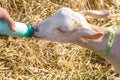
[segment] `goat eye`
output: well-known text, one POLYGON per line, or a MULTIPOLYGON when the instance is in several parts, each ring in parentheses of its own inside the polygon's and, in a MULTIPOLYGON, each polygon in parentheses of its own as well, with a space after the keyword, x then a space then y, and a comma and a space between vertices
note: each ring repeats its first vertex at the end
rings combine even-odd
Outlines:
POLYGON ((65 33, 66 31, 61 30, 61 28, 57 28, 55 29, 62 33, 65 33))

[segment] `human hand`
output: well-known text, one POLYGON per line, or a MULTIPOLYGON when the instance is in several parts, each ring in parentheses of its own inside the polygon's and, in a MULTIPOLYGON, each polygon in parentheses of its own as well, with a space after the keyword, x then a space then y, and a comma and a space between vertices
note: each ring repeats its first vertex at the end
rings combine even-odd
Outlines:
MULTIPOLYGON (((15 23, 11 17, 10 16, 8 12, 0 6, 0 19, 2 19, 8 22, 9 25, 11 30, 15 32, 16 31, 15 27, 15 23)), ((9 36, 5 35, 0 35, 0 38, 3 39, 7 40, 9 36)))
POLYGON ((6 9, 3 9, 1 6, 0 9, 0 19, 2 19, 8 22, 9 25, 11 30, 15 32, 16 31, 15 27, 15 23, 11 17, 10 16, 6 9))

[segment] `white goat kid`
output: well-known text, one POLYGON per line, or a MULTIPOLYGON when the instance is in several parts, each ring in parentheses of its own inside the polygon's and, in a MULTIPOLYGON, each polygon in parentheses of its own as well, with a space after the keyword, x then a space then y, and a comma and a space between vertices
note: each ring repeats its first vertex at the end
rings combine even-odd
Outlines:
MULTIPOLYGON (((55 41, 67 43, 72 43, 88 48, 96 51, 101 54, 104 54, 106 49, 109 37, 109 28, 104 28, 94 25, 89 24, 84 17, 86 15, 88 15, 97 18, 104 18, 108 16, 109 14, 109 12, 107 11, 101 11, 87 10, 79 12, 76 12, 72 10, 69 8, 61 8, 51 17, 43 21, 37 25, 35 27, 35 31, 36 29, 34 36, 40 39, 45 39, 55 41)), ((119 44, 120 38, 120 27, 116 27, 118 28, 115 31, 115 36, 112 48, 111 49, 107 58, 111 63, 117 72, 120 74, 120 42, 119 44)))

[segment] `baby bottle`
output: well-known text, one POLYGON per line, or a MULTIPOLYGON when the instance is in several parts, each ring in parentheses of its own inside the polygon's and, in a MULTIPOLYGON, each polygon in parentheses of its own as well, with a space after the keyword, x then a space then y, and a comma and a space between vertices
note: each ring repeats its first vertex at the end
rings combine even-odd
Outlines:
POLYGON ((34 32, 34 28, 32 26, 24 24, 24 23, 19 22, 15 22, 16 31, 14 32, 10 29, 9 25, 6 21, 2 20, 0 20, 0 34, 5 35, 17 37, 27 37, 31 38, 33 36, 34 32))

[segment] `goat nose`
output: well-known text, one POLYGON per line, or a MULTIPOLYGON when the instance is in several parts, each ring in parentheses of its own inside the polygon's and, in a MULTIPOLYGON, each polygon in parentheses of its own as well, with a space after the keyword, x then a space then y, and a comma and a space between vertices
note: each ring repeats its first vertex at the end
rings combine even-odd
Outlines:
POLYGON ((34 28, 35 32, 38 32, 38 30, 39 32, 38 27, 36 27, 34 28))

